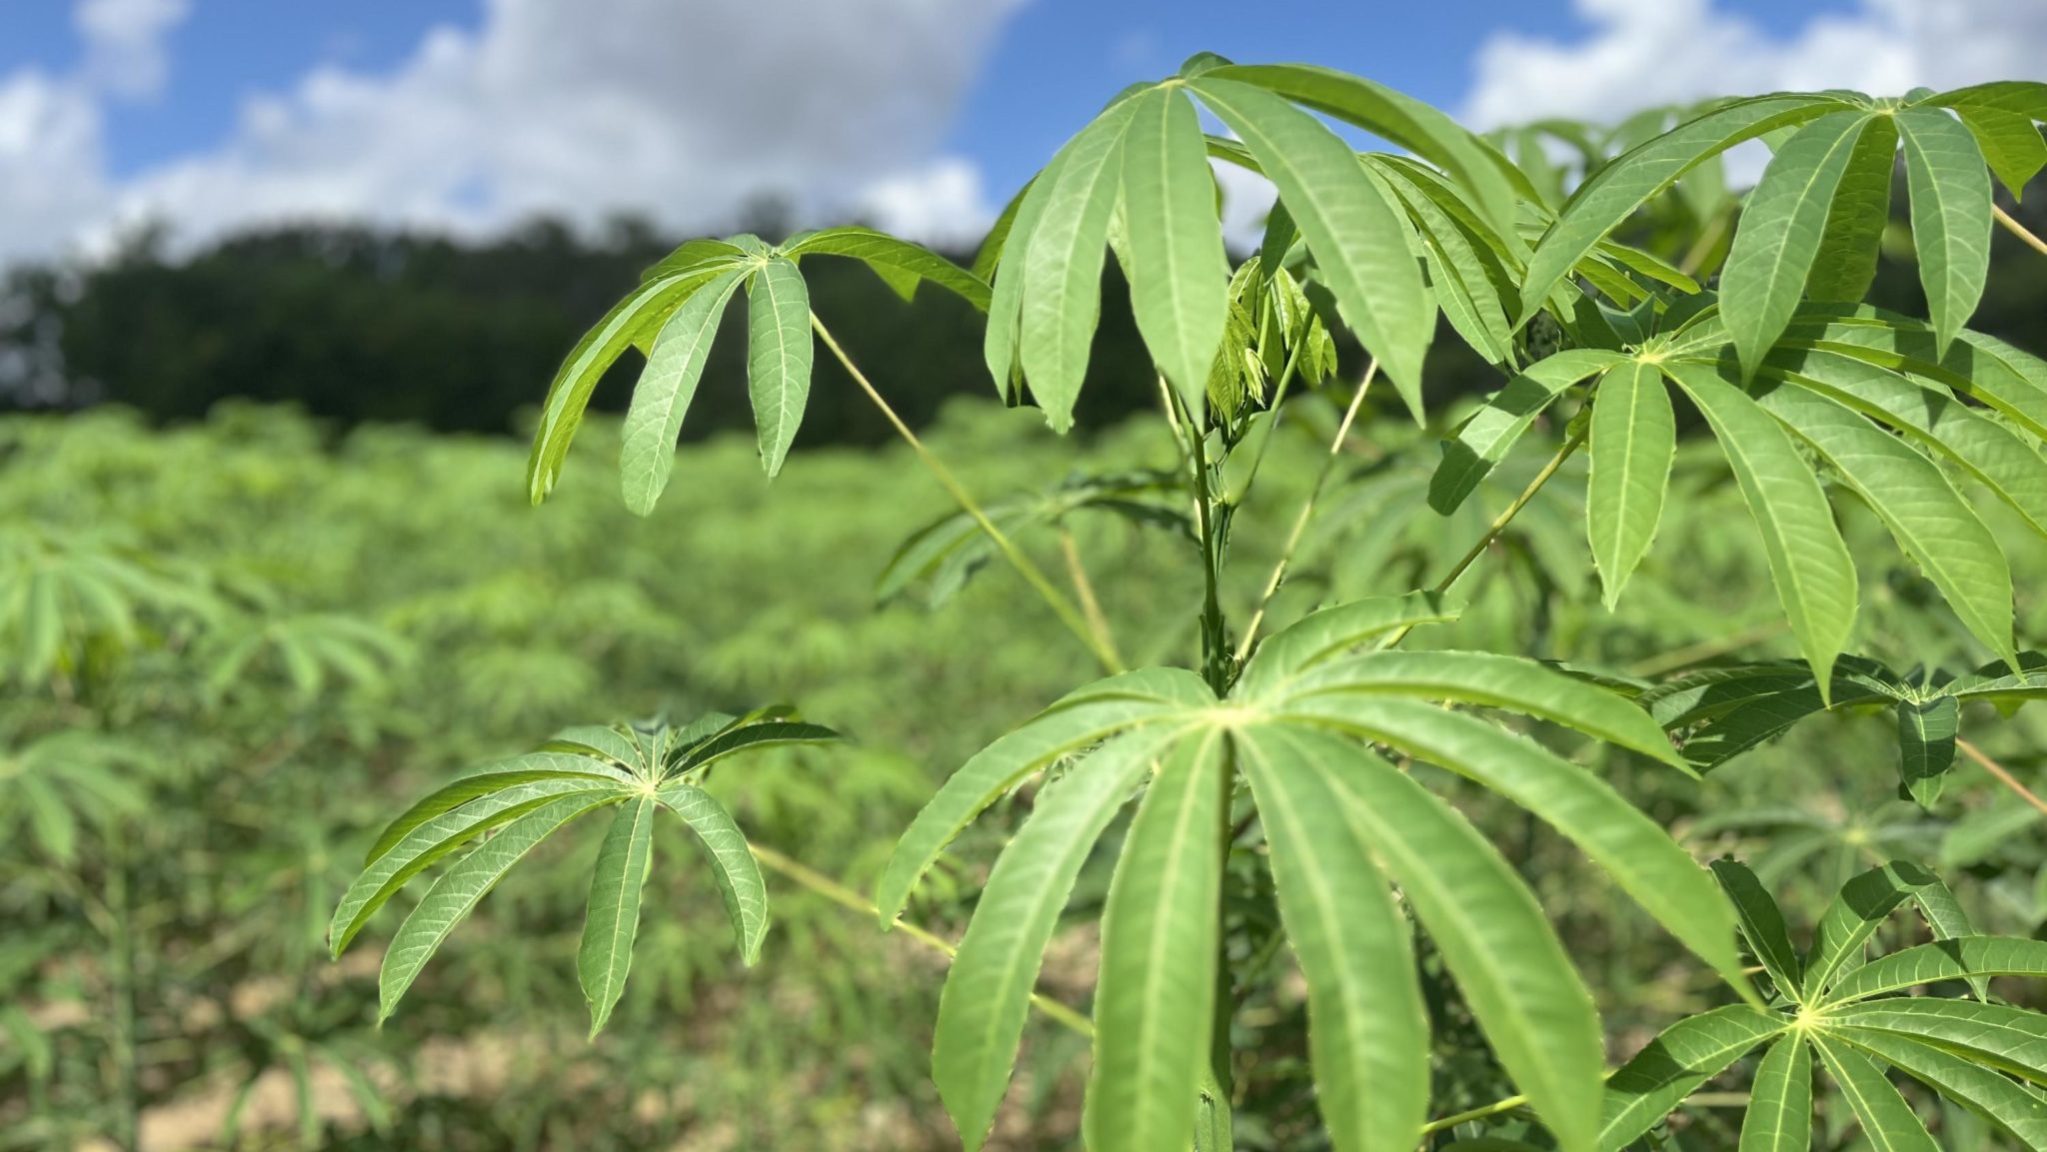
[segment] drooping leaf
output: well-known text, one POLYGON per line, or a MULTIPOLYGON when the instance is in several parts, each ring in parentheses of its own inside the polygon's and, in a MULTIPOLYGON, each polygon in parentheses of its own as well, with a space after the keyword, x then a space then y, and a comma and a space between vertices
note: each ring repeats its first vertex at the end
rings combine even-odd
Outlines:
POLYGON ((1228 779, 1227 740, 1219 727, 1178 744, 1150 784, 1127 836, 1102 917, 1101 965, 1095 1009, 1095 1044, 1083 1121, 1087 1147, 1094 1152, 1139 1152, 1192 1146, 1198 1083, 1209 1060, 1216 978, 1221 845, 1228 779))
POLYGON ((718 273, 684 300, 661 330, 635 389, 624 425, 620 462, 622 488, 628 508, 640 515, 650 514, 672 471, 677 436, 697 386, 727 303, 747 274, 743 268, 718 273))
POLYGON ((1128 273, 1134 318, 1153 360, 1176 387, 1189 413, 1201 423, 1209 372, 1223 335, 1229 269, 1213 201, 1214 180, 1197 112, 1190 98, 1176 87, 1162 86, 1137 96, 1123 143, 1121 179, 1131 267, 1128 273))
POLYGON ((1320 1112, 1337 1152, 1409 1152, 1420 1138, 1428 1097, 1428 1028, 1407 925, 1391 897, 1386 878, 1372 861, 1372 841, 1329 776, 1345 771, 1348 764, 1308 758, 1292 740, 1265 738, 1253 727, 1238 736, 1239 764, 1251 785, 1270 848, 1275 884, 1289 939, 1308 984, 1309 1038, 1320 1112))
POLYGON ((591 1036, 600 1031, 623 992, 639 922, 642 893, 650 864, 654 799, 644 796, 621 804, 599 852, 593 874, 585 926, 578 954, 578 972, 591 1015, 591 1036))
POLYGON ((1265 90, 1210 75, 1189 82, 1190 89, 1237 134, 1277 188, 1344 317, 1400 393, 1418 422, 1421 418, 1421 366, 1434 330, 1433 307, 1408 234, 1409 225, 1357 160, 1351 148, 1312 117, 1265 90))
POLYGON ((1347 765, 1326 777, 1345 792, 1347 814, 1372 843, 1377 858, 1406 895, 1441 952, 1496 1055, 1564 1148, 1592 1147, 1600 1110, 1601 1046, 1597 1014, 1590 997, 1527 888, 1484 836, 1408 777, 1376 757, 1322 732, 1275 728, 1270 739, 1291 744, 1303 759, 1347 765))
POLYGON ((1814 119, 1843 105, 1827 96, 1779 94, 1732 102, 1708 112, 1625 153, 1583 181, 1541 239, 1529 261, 1522 286, 1523 314, 1520 319, 1524 324, 1550 293, 1595 246, 1639 207, 1672 184, 1694 166, 1746 140, 1814 119))
POLYGON ((1812 300, 1853 303, 1864 299, 1875 276, 1883 232, 1889 221, 1893 179, 1897 165, 1898 135, 1892 118, 1878 115, 1865 124, 1835 191, 1817 253, 1806 281, 1806 293, 1812 300))
POLYGON ((1123 734, 1089 755, 1039 795, 1032 814, 995 864, 952 964, 942 992, 932 1054, 933 1079, 968 1151, 981 1147, 1008 1084, 1044 951, 1079 873, 1097 839, 1152 766, 1154 759, 1179 733, 1155 728, 1123 734))
POLYGON ((557 797, 513 820, 489 840, 475 848, 434 884, 401 926, 385 953, 379 977, 379 1021, 389 1017, 412 982, 447 936, 475 905, 526 853, 566 823, 592 809, 615 800, 615 792, 586 792, 557 797))
POLYGON ((1821 487, 1786 433, 1752 398, 1709 368, 1671 361, 1664 368, 1704 414, 1723 450, 1762 536, 1766 557, 1792 630, 1821 687, 1823 700, 1830 691, 1832 665, 1845 645, 1854 622, 1858 592, 1853 564, 1821 487))
POLYGON ((695 835, 713 865, 712 874, 723 900, 744 965, 750 966, 757 962, 768 925, 767 893, 764 880, 743 833, 724 806, 702 789, 677 779, 661 786, 656 795, 662 804, 678 815, 695 835))
POLYGON ((1187 708, 1213 702, 1213 695, 1197 675, 1182 669, 1144 669, 1101 680, 1070 693, 1023 726, 995 741, 963 764, 922 809, 896 845, 877 887, 876 903, 884 929, 893 923, 917 882, 951 840, 986 807, 1026 777, 1057 759, 1133 726, 1167 720, 1187 708))
POLYGON ((1864 112, 1846 110, 1825 114, 1799 128, 1776 152, 1748 201, 1721 277, 1721 309, 1745 374, 1750 376, 1783 332, 1796 309, 1821 246, 1833 200, 1867 124, 1880 118, 1864 112))
POLYGON ((1802 389, 1779 387, 1765 390, 1756 401, 1820 454, 1883 521, 1903 550, 1918 564, 1970 631, 1996 652, 2014 658, 2011 573, 1995 538, 1934 464, 1898 437, 1883 432, 1856 413, 1802 389))
POLYGON ((749 313, 749 392, 756 421, 763 464, 770 478, 777 475, 799 428, 809 394, 813 354, 808 293, 802 276, 793 260, 780 256, 767 261, 748 283, 749 313))
POLYGON ((929 282, 954 293, 985 313, 989 309, 990 287, 981 277, 918 245, 866 227, 840 226, 814 232, 785 246, 782 253, 792 261, 809 254, 840 256, 859 260, 877 272, 900 276, 912 295, 917 284, 929 282))
POLYGON ((1587 530, 1595 565, 1600 574, 1607 608, 1611 612, 1627 580, 1650 547, 1659 524, 1676 448, 1675 416, 1660 371, 1655 366, 1635 360, 1608 371, 1600 381, 1593 403, 1589 445, 1591 461, 1587 500, 1587 530))
POLYGON ((1987 279, 1992 225, 1990 183, 1982 155, 1967 128, 1943 111, 1907 108, 1894 117, 1902 139, 1914 241, 1938 350, 1943 353, 1977 308, 1987 279))
POLYGON ((1955 697, 1943 695, 1927 701, 1902 701, 1898 706, 1901 781, 1914 800, 1923 808, 1931 809, 1941 793, 1946 775, 1954 760, 1959 722, 1959 707, 1955 697))
MULTIPOLYGON (((1074 140, 1058 165, 1038 177, 1047 192, 1022 256, 1018 352, 1028 386, 1055 431, 1067 431, 1084 376, 1099 312, 1100 284, 1105 247, 1122 172, 1120 150, 1138 101, 1127 99, 1109 107, 1074 140)), ((1009 261, 1006 254, 997 278, 997 302, 1009 261)))

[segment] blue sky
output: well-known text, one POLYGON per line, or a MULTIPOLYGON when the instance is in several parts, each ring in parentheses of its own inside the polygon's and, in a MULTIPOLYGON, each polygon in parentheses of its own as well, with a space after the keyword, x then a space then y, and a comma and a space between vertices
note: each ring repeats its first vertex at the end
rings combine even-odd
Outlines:
POLYGON ((619 211, 641 211, 676 229, 717 227, 763 191, 780 195, 811 216, 863 213, 914 233, 967 235, 1108 96, 1131 80, 1162 74, 1199 48, 1247 60, 1305 60, 1366 74, 1484 124, 1548 114, 1586 115, 1725 91, 1842 85, 1884 90, 2038 74, 2047 60, 2047 4, 2037 0, 1476 0, 1227 3, 1205 0, 7 0, 0 12, 0 257, 87 250, 147 218, 197 242, 255 221, 342 216, 479 233, 546 211, 592 222, 619 211))

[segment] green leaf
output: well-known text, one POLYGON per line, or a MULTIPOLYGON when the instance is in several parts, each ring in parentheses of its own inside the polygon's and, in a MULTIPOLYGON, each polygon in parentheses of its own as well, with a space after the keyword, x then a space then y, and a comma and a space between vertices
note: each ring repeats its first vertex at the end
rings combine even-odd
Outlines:
POLYGON ((1651 198, 1673 185, 1688 170, 1740 143, 1780 128, 1800 124, 1842 107, 1841 102, 1826 96, 1780 94, 1737 101, 1721 106, 1636 147, 1595 172, 1580 185, 1543 236, 1528 263, 1521 291, 1524 324, 1565 278, 1609 234, 1651 198))
POLYGON ((1704 870, 1656 824, 1605 782, 1534 743, 1478 719, 1411 700, 1309 698, 1288 706, 1284 719, 1325 724, 1461 774, 1513 800, 1572 841, 1660 924, 1745 993, 1749 989, 1735 945, 1735 919, 1727 900, 1704 870))
POLYGON ((1443 457, 1431 480, 1428 499, 1431 507, 1445 516, 1459 507, 1509 451, 1540 413, 1568 388, 1624 362, 1620 354, 1599 349, 1569 349, 1535 363, 1507 382, 1469 419, 1454 438, 1442 442, 1443 457))
POLYGON ((1389 633, 1420 624, 1446 622, 1457 618, 1456 610, 1445 607, 1441 594, 1423 591, 1395 597, 1373 597, 1319 610, 1264 639, 1243 671, 1231 694, 1233 698, 1256 700, 1279 695, 1298 675, 1389 633))
POLYGON ((1833 1022, 1882 1031, 1908 1034, 2033 1082, 2047 1084, 2047 1015, 2005 1005, 1964 1000, 1917 997, 1872 1000, 1832 1009, 1827 1017, 1833 1022))
POLYGON ((1658 367, 1635 360, 1607 372, 1598 385, 1592 409, 1589 446, 1591 464, 1587 500, 1587 530, 1595 565, 1601 575, 1605 605, 1612 611, 1629 576, 1649 550, 1659 524, 1677 444, 1674 411, 1658 367))
POLYGON ((1800 301, 1827 228, 1830 207, 1866 125, 1881 118, 1860 110, 1825 114, 1798 129, 1776 153, 1747 202, 1721 278, 1721 311, 1746 375, 1751 375, 1784 331, 1800 301))
POLYGON ((1794 1037, 1775 1043, 1760 1062, 1750 1089, 1750 1103, 1740 1132, 1739 1152, 1809 1152, 1812 1140, 1812 1050, 1800 1038, 1794 1037))
POLYGON ((1964 980, 1973 977, 2016 976, 2047 979, 2047 941, 2000 937, 1979 936, 1952 939, 1916 946, 1877 959, 1843 977, 1829 992, 1827 1001, 1835 1004, 1901 991, 1923 984, 1964 980))
POLYGON ((1143 1152, 1190 1147, 1193 1138, 1197 1087, 1209 1060, 1215 994, 1221 854, 1229 779, 1226 738, 1221 728, 1211 728, 1196 739, 1183 740, 1156 774, 1132 823, 1112 881, 1101 925, 1101 959, 1095 1010, 1094 1056, 1082 1120, 1090 1152, 1143 1152))
POLYGON ((1988 106, 1960 104, 1955 111, 1974 136, 1990 168, 2006 186, 2015 200, 2021 199, 2028 183, 2047 163, 2047 145, 2031 115, 1988 106))
POLYGON ((1785 1018, 1738 1003, 1691 1016, 1670 1027, 1622 1067, 1607 1082, 1597 1146, 1601 1152, 1620 1152, 1652 1127, 1693 1092, 1763 1041, 1783 1033, 1789 1025, 1785 1018))
POLYGON ((1903 433, 1907 438, 1957 465, 2025 518, 2041 534, 2047 537, 2047 459, 2005 424, 1979 414, 1944 389, 1848 355, 1819 349, 1785 348, 1774 353, 1764 370, 1765 377, 1779 377, 1865 414, 1903 433))
POLYGON ((1291 744, 1297 757, 1345 768, 1324 775, 1344 793, 1348 818, 1371 841, 1376 859, 1401 888, 1435 942, 1493 1050, 1563 1148, 1591 1148, 1598 1125, 1603 1055, 1595 1005, 1527 888, 1486 837, 1410 778, 1384 761, 1336 737, 1304 729, 1273 728, 1271 741, 1291 744))
POLYGON ((1897 542, 1933 582, 1967 628, 1994 651, 2014 659, 2011 573, 1996 539, 1933 463, 1898 437, 1883 432, 1860 415, 1811 392, 1793 387, 1774 387, 1757 397, 1757 402, 1818 452, 1883 521, 1897 542))
POLYGON ((1266 834, 1282 918, 1308 987, 1309 1038, 1318 1107, 1337 1152, 1409 1152, 1420 1140, 1428 1102, 1428 1028, 1407 924, 1391 897, 1387 880, 1372 861, 1372 841, 1331 776, 1346 770, 1346 765, 1302 755, 1298 744, 1251 727, 1239 732, 1240 767, 1250 783, 1266 834))
POLYGON ((1133 726, 1168 720, 1187 709, 1213 703, 1215 698, 1198 676, 1183 669, 1153 668, 1122 674, 1101 680, 1070 693, 1030 721, 976 753, 954 773, 923 808, 898 842, 877 886, 876 904, 884 930, 891 926, 920 878, 952 839, 984 809, 1024 779, 1062 757, 1133 726))
POLYGON ((1859 1051, 1821 1033, 1811 1037, 1841 1092, 1850 1104, 1864 1135, 1877 1152, 1939 1152, 1939 1148, 1903 1096, 1876 1065, 1859 1051))
POLYGON ((613 780, 571 773, 562 774, 501 787, 494 779, 490 791, 412 824, 391 846, 373 856, 343 895, 330 922, 329 937, 332 954, 338 957, 372 916, 416 875, 485 832, 566 798, 618 797, 622 788, 613 780))
POLYGON ((713 877, 719 889, 745 966, 757 962, 768 925, 768 899, 765 883, 745 836, 724 806, 708 793, 679 779, 660 786, 656 797, 687 824, 711 859, 713 877))
POLYGON ((1400 393, 1418 423, 1422 420, 1421 367, 1434 332, 1434 308, 1402 214, 1389 202, 1348 145, 1317 120, 1263 89, 1205 74, 1187 85, 1236 133, 1277 188, 1345 319, 1400 393))
POLYGON ((1182 733, 1154 728, 1120 735, 1084 759, 1038 795, 1034 811, 995 864, 948 974, 942 992, 932 1054, 933 1079, 968 1151, 980 1149, 1009 1082, 1043 954, 1080 871, 1097 839, 1151 769, 1153 759, 1182 733))
POLYGON ((901 277, 913 296, 916 285, 928 281, 956 294, 983 312, 989 311, 990 287, 981 277, 920 246, 870 228, 855 226, 842 226, 816 231, 785 247, 782 254, 792 260, 811 254, 839 256, 860 260, 880 275, 901 277))
POLYGON ((801 423, 810 390, 813 353, 808 292, 797 264, 785 257, 768 260, 749 282, 749 391, 756 420, 762 461, 769 477, 777 475, 801 423))
POLYGON ((602 781, 628 785, 633 780, 629 773, 584 756, 545 750, 486 765, 484 770, 466 774, 415 803, 386 827, 365 856, 364 865, 373 864, 415 829, 443 813, 510 787, 545 780, 581 780, 583 787, 598 787, 602 781))
POLYGON ((1608 689, 1553 670, 1529 659, 1484 652, 1444 651, 1424 652, 1380 651, 1341 658, 1304 671, 1289 686, 1282 707, 1298 708, 1314 696, 1328 694, 1414 697, 1429 700, 1445 700, 1503 709, 1554 722, 1675 766, 1683 766, 1657 722, 1634 703, 1608 689))
POLYGON ((525 854, 566 823, 592 809, 616 800, 616 792, 594 793, 585 792, 558 797, 518 817, 472 851, 441 877, 405 920, 385 953, 379 977, 379 1022, 389 1017, 410 985, 451 931, 525 854))
POLYGON ((578 959, 579 978, 591 1013, 591 1037, 600 1032, 623 992, 630 967, 640 916, 642 893, 650 865, 654 799, 644 796, 621 804, 597 856, 578 959))
POLYGON ((1780 993, 1795 1000, 1800 992, 1801 958, 1791 941, 1781 910, 1748 867, 1732 858, 1713 861, 1711 869, 1734 906, 1742 933, 1751 951, 1763 965, 1780 993))
POLYGON ((1895 115, 1903 143, 1913 234, 1920 265, 1920 275, 1939 349, 1943 353, 1975 311, 1987 280, 1992 226, 1990 179, 1981 153, 1967 128, 1947 113, 1930 109, 1906 109, 1895 115))
POLYGON ((744 268, 720 273, 685 299, 661 330, 635 388, 623 428, 620 464, 623 495, 630 510, 643 516, 651 512, 672 471, 677 437, 700 378, 727 303, 747 274, 744 268))
POLYGON ((546 398, 529 457, 527 480, 530 501, 539 505, 553 489, 594 388, 606 369, 653 324, 726 273, 722 264, 691 269, 648 282, 621 301, 580 339, 560 368, 546 398))
POLYGON ((838 740, 838 734, 831 728, 795 720, 768 719, 741 722, 698 743, 677 759, 670 772, 696 771, 736 753, 769 747, 828 742, 838 740))
POLYGON ((2047 1151, 2047 1100, 1996 1072, 1979 1066, 1941 1047, 1898 1034, 1852 1027, 1835 1028, 1831 1034, 1917 1079, 1990 1121, 2031 1152, 2047 1151))
POLYGON ((1865 297, 1875 277, 1883 233, 1889 221, 1893 180, 1897 163, 1898 135, 1894 121, 1889 116, 1875 116, 1866 123, 1840 178, 1805 288, 1812 300, 1857 303, 1865 297))
POLYGON ((1122 151, 1122 190, 1131 267, 1128 272, 1134 318, 1154 362, 1177 388, 1188 411, 1202 425, 1207 381, 1223 336, 1230 270, 1213 202, 1214 178, 1195 105, 1177 86, 1162 86, 1136 96, 1122 151))
POLYGON ((1860 956, 1860 950, 1884 918, 1918 888, 1937 879, 1928 871, 1901 859, 1872 869, 1851 879, 1824 912, 1816 928, 1814 940, 1808 954, 1803 979, 1804 1000, 1817 1002, 1841 967, 1860 956))
POLYGON ((1498 153, 1448 115, 1427 104, 1378 83, 1332 69, 1300 64, 1236 65, 1210 71, 1209 77, 1255 85, 1360 127, 1439 166, 1471 193, 1498 232, 1509 235, 1516 225, 1518 173, 1498 153))
MULTIPOLYGON (((1122 171, 1119 150, 1138 101, 1127 99, 1109 107, 1074 140, 1058 166, 1039 175, 1047 194, 1023 255, 1019 352, 1027 384, 1054 430, 1062 433, 1071 427, 1073 407, 1083 383, 1099 313, 1102 264, 1122 171)), ((997 302, 1009 260, 1006 253, 997 280, 997 302)), ((1033 207, 1028 199, 1018 220, 1033 207)), ((1022 238, 1012 235, 1011 248, 1022 238)))
POLYGON ((1938 799, 1955 754, 1959 723, 1959 704, 1952 696, 1941 696, 1928 701, 1903 701, 1898 706, 1901 781, 1916 803, 1930 810, 1938 799))
POLYGON ((1664 369, 1691 398, 1712 427, 1763 538, 1766 557, 1792 630, 1826 697, 1830 691, 1831 670, 1853 627, 1858 595, 1854 566, 1821 487, 1788 435, 1750 396, 1708 367, 1672 361, 1664 369))

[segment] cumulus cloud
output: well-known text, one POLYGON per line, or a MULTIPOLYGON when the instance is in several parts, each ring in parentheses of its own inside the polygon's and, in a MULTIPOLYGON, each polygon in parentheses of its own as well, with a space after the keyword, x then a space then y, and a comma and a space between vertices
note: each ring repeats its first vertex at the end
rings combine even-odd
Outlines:
POLYGON ((1721 95, 1842 87, 1895 96, 1921 85, 1942 89, 1996 79, 2047 78, 2047 5, 2034 0, 1864 0, 1852 13, 1817 16, 1792 35, 1777 37, 1706 0, 1575 0, 1574 9, 1593 31, 1572 43, 1506 32, 1487 39, 1475 59, 1475 82, 1464 109, 1466 120, 1484 128, 1550 116, 1605 119, 1639 107, 1721 95))
MULTIPOLYGON (((543 212, 586 224, 629 211, 682 231, 727 225, 747 202, 766 194, 785 199, 803 219, 863 212, 914 233, 948 239, 986 223, 978 175, 967 162, 937 155, 951 119, 999 27, 1021 0, 590 0, 489 0, 478 29, 437 28, 399 68, 381 75, 330 67, 314 70, 288 91, 250 99, 226 143, 117 182, 106 178, 90 83, 71 83, 67 145, 80 161, 64 174, 79 205, 65 229, 49 213, 32 229, 13 223, 15 183, 0 181, 0 255, 34 251, 158 219, 186 243, 255 223, 318 218, 364 220, 480 234, 543 212)), ((145 51, 182 12, 184 0, 81 0, 80 29, 120 27, 128 35, 88 34, 87 76, 120 76, 126 91, 145 90, 162 55, 145 51)), ((58 145, 60 117, 44 107, 18 151, 40 157, 58 145)), ((34 111, 25 95, 0 105, 0 177, 8 176, 8 128, 34 111)), ((25 80, 0 77, 0 102, 25 80)))
POLYGON ((74 22, 86 44, 85 79, 98 88, 129 99, 160 95, 169 73, 166 37, 190 15, 189 0, 82 0, 74 10, 74 22))

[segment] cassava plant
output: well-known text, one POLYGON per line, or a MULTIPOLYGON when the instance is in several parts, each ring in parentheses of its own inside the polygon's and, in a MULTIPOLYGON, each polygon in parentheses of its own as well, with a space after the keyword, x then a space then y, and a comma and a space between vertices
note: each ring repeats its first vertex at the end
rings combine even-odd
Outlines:
MULTIPOLYGON (((630 347, 647 357, 624 424, 620 471, 626 504, 645 513, 668 485, 677 437, 724 314, 744 292, 749 390, 766 472, 780 471, 802 420, 819 346, 889 419, 961 509, 906 544, 883 587, 929 581, 937 600, 997 555, 1028 583, 1108 674, 1056 701, 959 767, 902 836, 875 889, 879 918, 953 954, 933 1039, 933 1076, 965 1146, 981 1147, 1004 1097, 1033 1005, 1093 1037, 1083 1130, 1092 1152, 1232 1148, 1234 967, 1225 879, 1239 865, 1264 878, 1306 988, 1314 1098, 1327 1144, 1344 1152, 1400 1152, 1447 1140, 1583 1152, 1631 1146, 1745 1050, 1778 1036, 1755 1077, 1742 1149, 1809 1145, 1815 1052, 1873 1146, 1934 1146, 1883 1066, 1927 1082, 2027 1148, 2047 1148, 2040 1018, 1997 1004, 1990 977, 2043 975, 2040 944, 1974 936, 1948 890, 1908 861, 1850 883, 1802 956, 1752 875, 1732 862, 1707 870, 1586 760, 1700 773, 1812 712, 1874 702, 1898 709, 1907 794, 1932 808, 1970 700, 2014 706, 2047 690, 2041 660, 2014 636, 2014 571, 1973 498, 1985 494, 2047 534, 2047 363, 1965 327, 1988 278, 1996 176, 2016 194, 2046 163, 2047 84, 2007 83, 1883 100, 1849 92, 1782 93, 1639 117, 1611 136, 1554 124, 1484 140, 1435 109, 1371 81, 1315 66, 1243 65, 1201 54, 1172 76, 1121 92, 1008 204, 971 269, 863 227, 682 244, 572 350, 542 408, 528 475, 536 503, 555 488, 598 377, 630 347), (1747 665, 1656 681, 1427 642, 1459 614, 1459 583, 1580 450, 1589 456, 1583 549, 1612 608, 1655 543, 1681 433, 1704 426, 1747 508, 1802 664, 1747 665), (1120 265, 1180 465, 1175 473, 1083 477, 984 507, 891 409, 808 302, 804 260, 860 260, 905 298, 929 282, 986 312, 985 358, 997 393, 1066 432, 1086 378, 1108 254, 1120 265), (1339 458, 1374 430, 1367 395, 1382 378, 1418 423, 1431 419, 1423 367, 1440 326, 1499 369, 1504 383, 1445 442, 1432 480, 1402 497, 1453 513, 1554 406, 1571 410, 1550 458, 1428 588, 1328 605, 1279 627, 1281 589, 1339 458), (1608 1080, 1601 1016, 1572 956, 1509 857, 1430 784, 1467 779, 1556 830, 1725 985, 1726 1006, 1681 1021, 1608 1080), (1068 534, 1071 594, 1041 568, 1024 536, 1087 509, 1175 527, 1202 574, 1186 665, 1128 668, 1068 534), (1874 512, 1959 621, 1980 672, 1900 675, 1851 654, 1861 588, 1834 502, 1853 499, 1874 512), (1227 578, 1233 538, 1281 420, 1318 390, 1342 417, 1273 567, 1247 601, 1227 578), (920 880, 989 806, 1040 778, 1029 815, 993 864, 957 949, 911 923, 920 880), (1490 1059, 1520 1093, 1489 1107, 1431 1119, 1431 1006, 1422 953, 1442 964, 1490 1059), (1036 992, 1042 958, 1082 870, 1118 825, 1089 1018, 1036 992), (1927 321, 1867 306, 1900 149, 1927 321), (1277 197, 1256 253, 1234 263, 1219 223, 1219 163, 1268 181, 1277 197), (1938 939, 1864 964, 1884 915, 1911 896, 1938 939), (1719 156, 1756 139, 1775 155, 1745 200, 1718 183, 1719 156), (1967 983, 1975 1000, 1872 999, 1940 980, 1967 983), (1325 120, 1363 130, 1398 151, 1360 153, 1325 120), (1578 141, 1579 169, 1560 173, 1544 140, 1578 141), (1339 379, 1339 337, 1362 348, 1360 373, 1339 379), (1510 1138, 1486 1123, 1533 1114, 1510 1138)), ((653 811, 674 808, 710 846, 747 955, 760 945, 767 895, 735 825, 694 781, 714 758, 752 741, 827 736, 789 720, 716 718, 682 730, 586 729, 452 783, 398 818, 334 917, 336 951, 418 872, 472 844, 413 911, 384 959, 384 1013, 461 917, 526 848, 583 811, 617 808, 598 861, 581 968, 594 1028, 603 1026, 627 969, 653 811)), ((816 887, 799 865, 756 848, 774 870, 816 887)))

